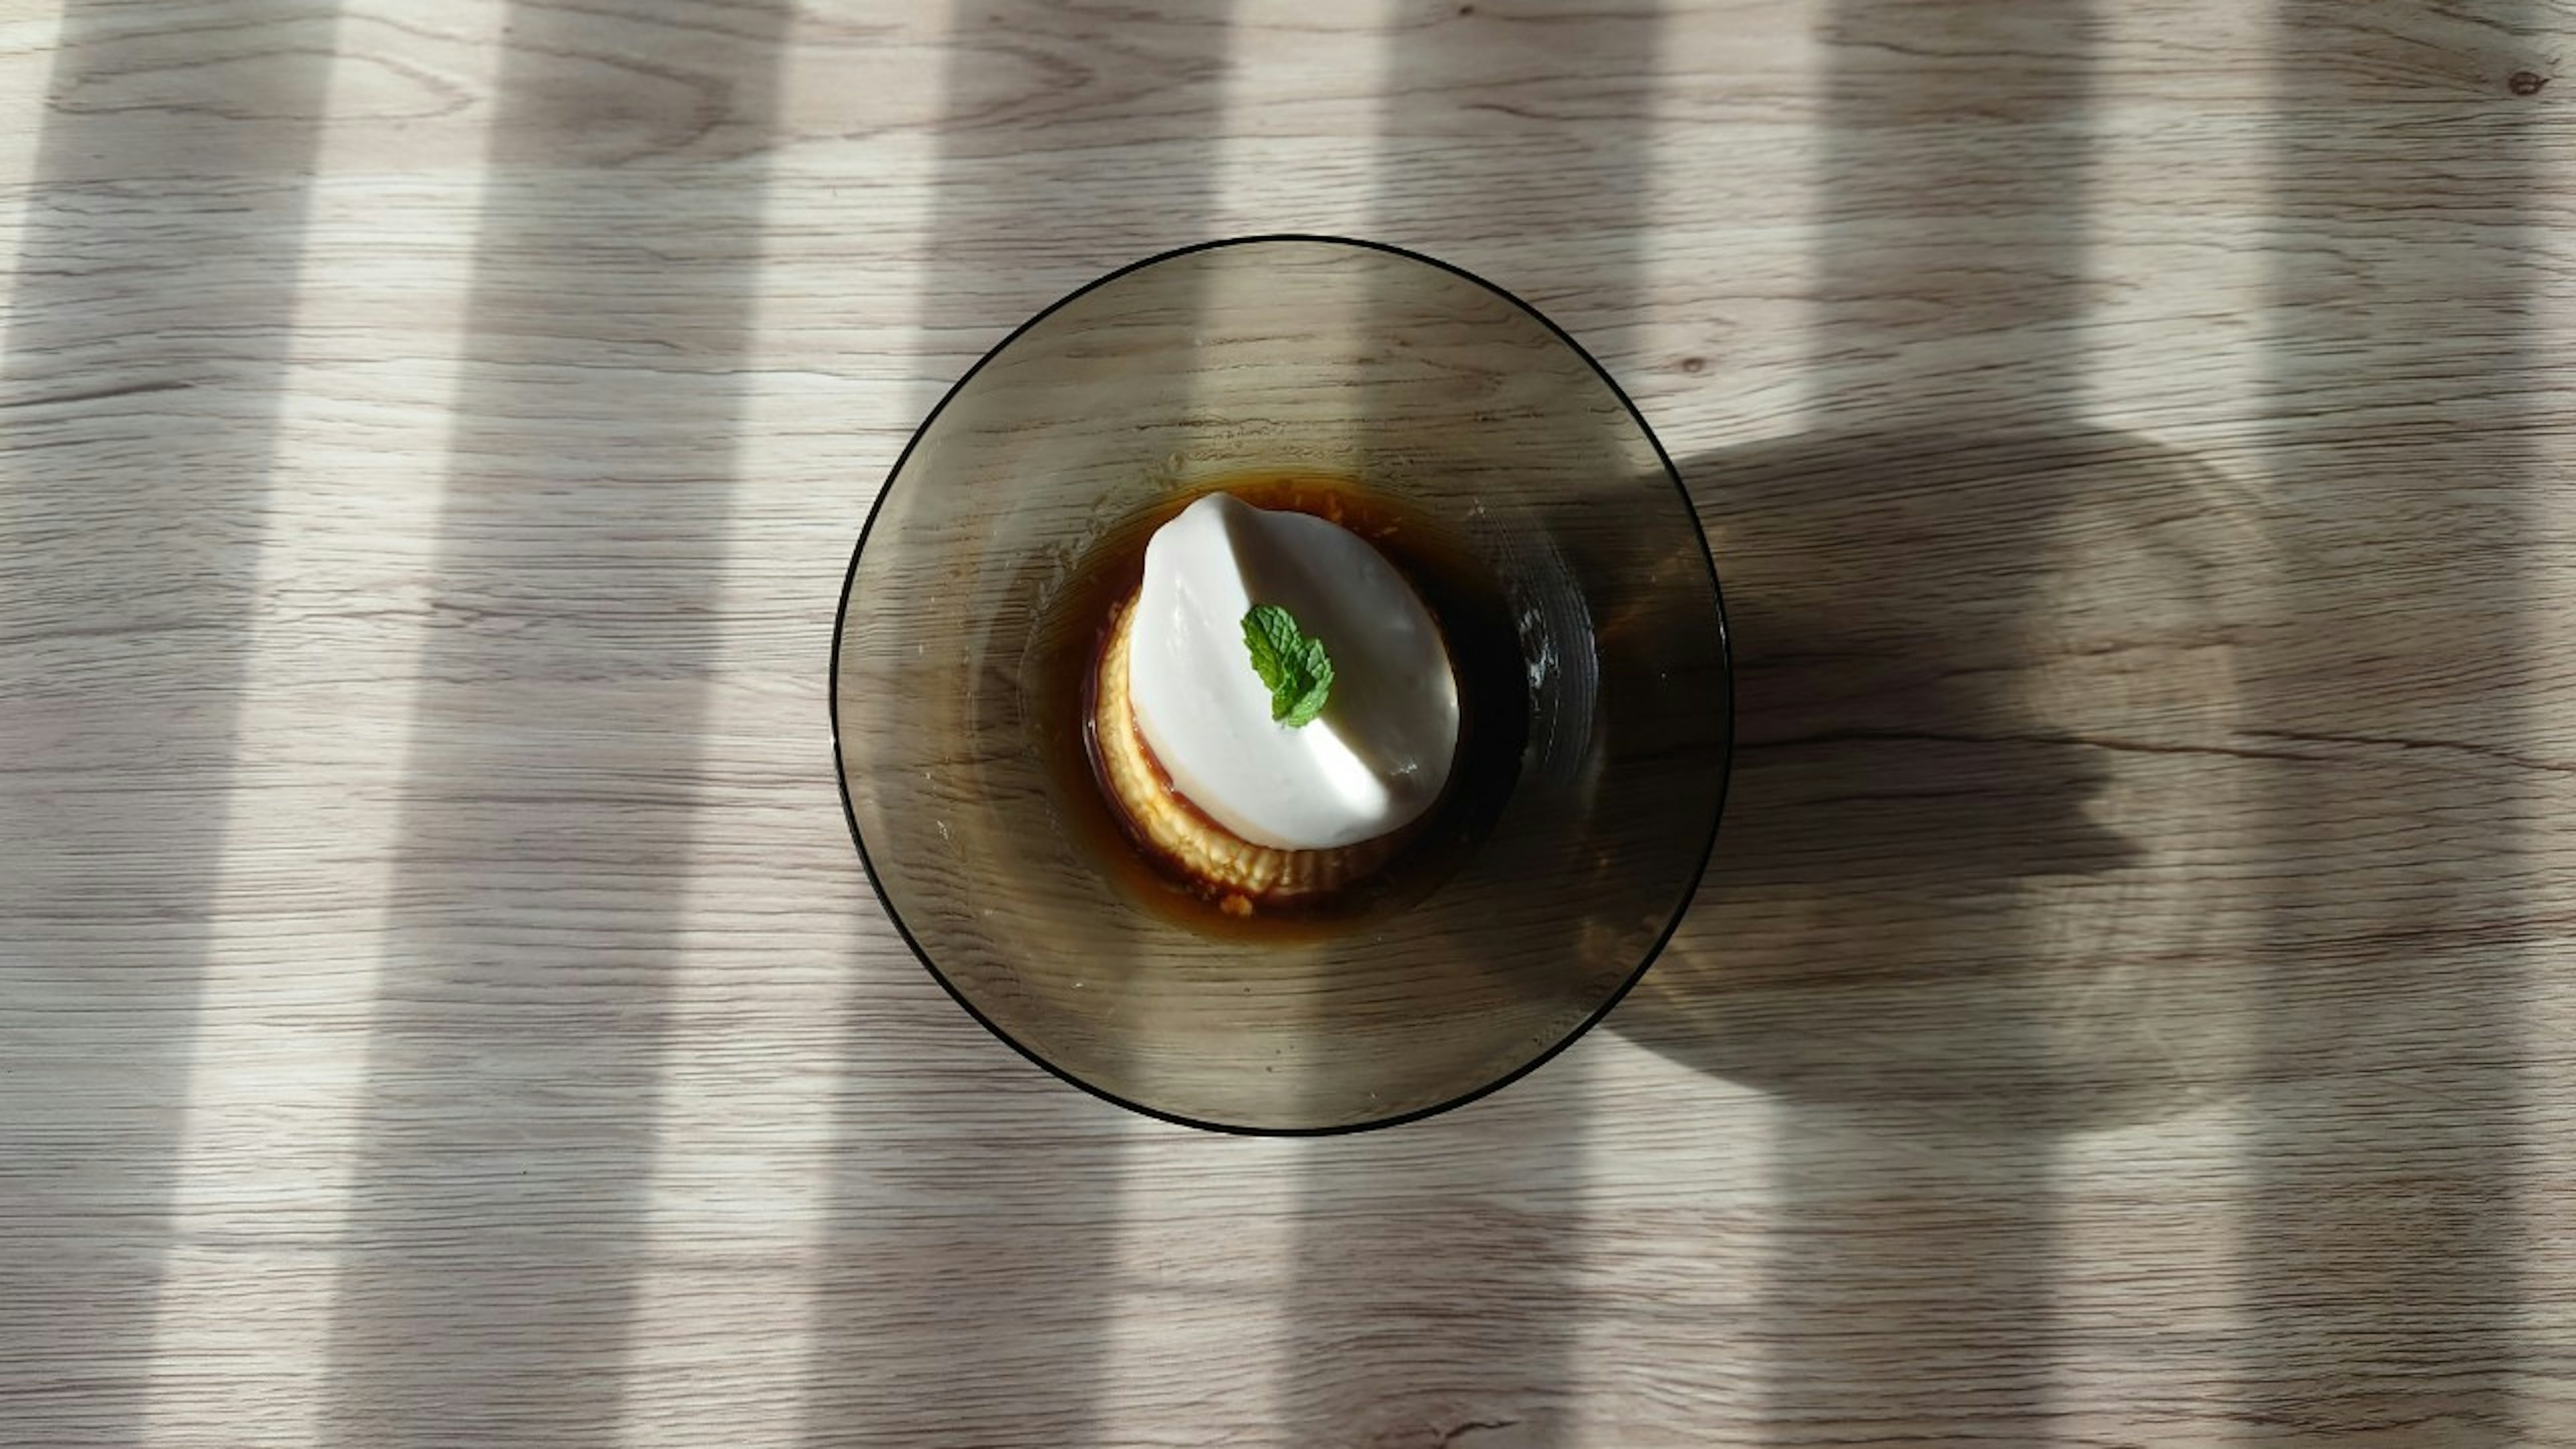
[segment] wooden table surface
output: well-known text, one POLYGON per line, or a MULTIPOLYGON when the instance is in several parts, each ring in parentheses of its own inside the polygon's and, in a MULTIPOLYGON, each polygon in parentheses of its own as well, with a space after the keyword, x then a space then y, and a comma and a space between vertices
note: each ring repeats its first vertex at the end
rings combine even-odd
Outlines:
POLYGON ((2576 77, 2571 0, 312 0, 0 0, 0 1136, 0 1444, 27 1445, 2254 1445, 2576 1444, 2576 886, 2558 813, 2576 801, 2576 77), (1602 1030, 1502 1094, 1420 1125, 1333 1140, 1229 1140, 1131 1116, 1054 1082, 981 1032, 908 957, 866 888, 834 797, 824 663, 846 553, 889 461, 945 383, 1031 311, 1104 269, 1187 240, 1272 229, 1373 235, 1469 266, 1545 309, 1604 359, 1680 459, 1724 572, 1739 649, 1742 745, 1721 849, 1676 945, 1602 1030))

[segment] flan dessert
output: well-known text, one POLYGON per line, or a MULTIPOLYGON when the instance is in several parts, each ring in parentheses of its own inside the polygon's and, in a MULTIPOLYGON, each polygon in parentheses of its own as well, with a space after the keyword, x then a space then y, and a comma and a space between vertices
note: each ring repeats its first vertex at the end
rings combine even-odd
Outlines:
POLYGON ((1259 508, 1221 491, 1199 499, 1157 530, 1145 548, 1141 585, 1115 608, 1093 682, 1091 729, 1100 777, 1133 837, 1171 869, 1232 913, 1326 898, 1387 865, 1443 797, 1459 750, 1459 683, 1438 622, 1403 574, 1366 540, 1329 519, 1293 510, 1259 508))

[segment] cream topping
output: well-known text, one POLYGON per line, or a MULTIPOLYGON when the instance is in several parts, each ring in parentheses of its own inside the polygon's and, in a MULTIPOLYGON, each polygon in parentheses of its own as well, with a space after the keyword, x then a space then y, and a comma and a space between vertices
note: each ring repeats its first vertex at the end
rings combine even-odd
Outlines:
POLYGON ((1291 850, 1336 849, 1399 830, 1427 811, 1445 787, 1456 753, 1459 713, 1456 681, 1437 624, 1403 576, 1371 544, 1331 521, 1300 512, 1259 509, 1221 492, 1198 499, 1149 540, 1131 647, 1130 703, 1144 738, 1182 796, 1226 829, 1255 844, 1291 850), (1322 640, 1335 672, 1329 703, 1315 721, 1296 729, 1272 720, 1271 693, 1253 668, 1243 637, 1243 617, 1257 603, 1287 608, 1305 634, 1322 640))

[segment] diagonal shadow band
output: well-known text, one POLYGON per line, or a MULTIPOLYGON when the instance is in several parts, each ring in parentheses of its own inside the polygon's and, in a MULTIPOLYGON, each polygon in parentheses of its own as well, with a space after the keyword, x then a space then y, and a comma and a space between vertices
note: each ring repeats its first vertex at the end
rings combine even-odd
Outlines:
POLYGON ((2014 1083, 2060 1029, 2055 992, 2036 965, 2065 955, 2033 898, 2117 876, 2133 847, 2093 815, 2097 797, 2126 787, 2112 759, 2046 717, 2049 688, 2022 678, 2021 662, 2050 647, 2039 601, 2092 560, 2077 513, 2109 465, 2125 484, 2191 490, 2194 473, 2082 423, 2096 7, 1951 0, 1836 0, 1821 12, 1825 138, 1814 234, 1819 295, 1808 341, 1812 421, 1805 436, 1684 462, 1725 582, 1735 657, 1738 743, 1725 827, 1692 916, 1611 1025, 1698 1069, 1776 1091, 1758 1335, 1763 1442, 1789 1445, 1886 1431, 2004 1444, 2051 1441, 2050 1375, 2059 1356, 2060 1186, 2047 1097, 2014 1083), (1903 1235, 1879 1231, 1889 1203, 1903 1204, 1903 1235), (1941 1285, 1914 1281, 1923 1263, 1943 1265, 1941 1285))
POLYGON ((681 905, 691 884, 709 682, 724 653, 719 593, 757 291, 787 0, 656 0, 645 15, 515 0, 506 19, 424 641, 419 656, 383 970, 372 1003, 353 1181, 331 1323, 325 1434, 344 1445, 615 1443, 642 1384, 628 1371, 667 1063, 666 1022, 683 959, 681 905))
MULTIPOLYGON (((1819 433, 1688 464, 1720 551, 1736 626, 1743 739, 1727 831, 1692 922, 1614 1024, 1658 1052, 1770 1093, 1782 1106, 1783 1260, 1770 1316, 1781 1443, 1835 1424, 1919 1419, 1983 1443, 2048 1436, 2049 1388, 2067 1362, 2052 1310, 2080 1266, 2054 1258, 2060 1149, 2077 1135, 2182 1117, 2251 1123, 2225 1176, 2239 1330, 2214 1336, 2144 1306, 2130 1320, 2136 1374, 2229 1363, 2248 1443, 2357 1432, 2471 1445, 2518 1443, 2521 1285, 2515 1166, 2524 1110, 2515 1047, 2532 874, 2526 792, 2530 515, 2543 476, 2531 441, 2528 218, 2538 124, 2512 77, 2544 63, 2549 30, 2531 10, 2481 16, 2293 2, 2272 35, 2280 75, 2259 447, 2226 465, 2080 422, 2062 309, 2039 279, 1908 322, 1905 262, 1941 236, 2007 253, 2046 206, 1927 182, 1925 237, 1849 232, 1819 340, 1831 405, 1819 433), (1905 1207, 1901 1240, 1864 1232, 1892 1203, 1905 1207)), ((1929 58, 1885 126, 1938 126, 1946 67, 1979 53, 1957 5, 1878 10, 1884 54, 1929 58)), ((1925 138, 1846 120, 1828 200, 1873 215, 1907 196, 1893 163, 1925 138)), ((2081 276, 2073 244, 2030 276, 2081 276)), ((1981 83, 1978 106, 2009 115, 2012 88, 1981 83)))
MULTIPOLYGON (((1119 1241, 1133 1202, 1125 1114, 1017 1062, 909 962, 900 989, 872 973, 853 980, 846 1011, 848 1075, 834 1085, 831 1174, 799 1433, 806 1446, 948 1442, 1074 1449, 1115 1439, 1111 1317, 1119 1311, 1119 1241), (959 1115, 888 1112, 886 1096, 946 1092, 959 1115), (892 1059, 885 1043, 928 1030, 939 1024, 936 1060, 892 1059)), ((1215 227, 1223 108, 1236 38, 1232 3, 1132 6, 1108 22, 1099 8, 1040 0, 963 0, 945 16, 938 152, 916 340, 920 368, 943 387, 1025 317, 1112 268, 1204 235, 1215 227)), ((917 729, 928 715, 908 706, 898 727, 917 729)))
POLYGON ((0 1360, 82 1366, 69 1372, 11 1370, 0 1398, 0 1441, 53 1445, 138 1443, 179 1184, 182 1125, 213 968, 261 551, 271 525, 278 428, 338 6, 329 0, 261 0, 139 9, 102 0, 71 0, 61 8, 21 246, 10 271, 0 414, 0 536, 10 541, 0 579, 0 732, 18 757, 0 781, 0 922, 0 1279, 0 1360))
MULTIPOLYGON (((1486 1102, 1390 1132, 1306 1144, 1298 1192, 1287 1408, 1291 1437, 1301 1443, 1506 1443, 1536 1449, 1576 1442, 1580 1391, 1576 1346, 1584 1315, 1586 1074, 1579 1045, 1486 1102)), ((1402 0, 1380 28, 1386 101, 1374 141, 1373 234, 1468 268, 1542 307, 1616 374, 1645 289, 1659 48, 1675 18, 1665 4, 1608 6, 1572 0, 1402 0)))
POLYGON ((2548 733, 2535 698, 2548 656, 2540 621, 2566 615, 2541 552, 2562 481, 2542 442, 2561 415, 2542 402, 2546 168, 2576 137, 2529 81, 2576 47, 2576 16, 2535 0, 2457 8, 2280 0, 2274 15, 2273 215, 2266 240, 2265 487, 2285 544, 2276 577, 2278 633, 2248 660, 2248 734, 2269 753, 2259 805, 2265 881, 2240 1263, 2247 1327, 2239 1355, 2252 1444, 2331 1434, 2482 1449, 2560 1437, 2523 1374, 2537 1360, 2524 1255, 2542 1219, 2525 1201, 2530 995, 2542 973, 2548 733))

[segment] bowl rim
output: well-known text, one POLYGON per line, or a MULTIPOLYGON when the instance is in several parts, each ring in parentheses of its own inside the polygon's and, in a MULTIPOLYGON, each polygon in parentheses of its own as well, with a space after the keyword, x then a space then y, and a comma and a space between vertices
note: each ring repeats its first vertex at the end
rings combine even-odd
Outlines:
POLYGON ((1663 953, 1689 913, 1716 847, 1731 786, 1735 735, 1735 682, 1732 640, 1718 571, 1698 511, 1677 466, 1635 401, 1590 351, 1542 311, 1511 291, 1467 269, 1399 244, 1320 233, 1268 232, 1211 238, 1167 249, 1118 266, 1082 284, 1035 312, 986 350, 944 392, 908 437, 873 498, 846 566, 832 628, 826 686, 835 786, 868 886, 906 948, 955 1004, 994 1037, 1049 1075, 1111 1105, 1170 1124, 1227 1135, 1261 1137, 1330 1137, 1394 1127, 1427 1119, 1475 1102, 1527 1077, 1590 1033, 1628 996, 1663 953), (1060 1066, 995 1023, 942 971, 905 921, 883 883, 859 824, 849 786, 839 710, 841 648, 858 566, 885 504, 919 444, 952 401, 995 359, 1037 325, 1092 292, 1153 265, 1220 248, 1279 243, 1309 243, 1381 252, 1443 271, 1496 295, 1537 322, 1602 380, 1643 435, 1682 506, 1705 570, 1718 629, 1720 713, 1724 728, 1718 763, 1717 796, 1696 866, 1659 932, 1630 973, 1582 1020, 1529 1060, 1466 1091, 1427 1106, 1361 1121, 1318 1127, 1275 1127, 1193 1117, 1119 1095, 1060 1066))

